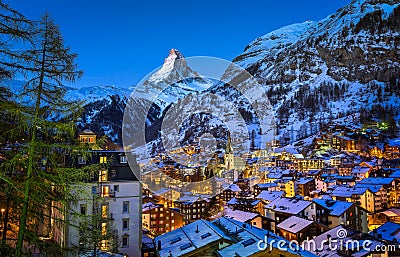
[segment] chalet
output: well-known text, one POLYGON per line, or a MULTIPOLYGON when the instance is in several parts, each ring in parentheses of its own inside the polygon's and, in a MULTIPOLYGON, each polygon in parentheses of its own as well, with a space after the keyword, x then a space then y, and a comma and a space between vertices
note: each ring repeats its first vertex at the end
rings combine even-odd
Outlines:
POLYGON ((318 170, 318 169, 314 170, 309 170, 306 174, 307 177, 318 178, 320 178, 321 174, 322 176, 323 171, 322 169, 318 170))
POLYGON ((400 158, 400 140, 398 139, 392 139, 394 140, 389 140, 388 145, 387 143, 384 147, 384 157, 388 159, 393 159, 400 158))
POLYGON ((142 238, 141 256, 142 257, 156 257, 155 246, 154 242, 152 238, 146 234, 143 233, 142 238))
POLYGON ((142 224, 143 228, 149 231, 153 234, 157 235, 169 232, 184 225, 184 215, 180 213, 178 209, 168 208, 163 205, 159 204, 155 204, 151 202, 142 205, 142 224))
POLYGON ((376 185, 381 185, 384 187, 388 194, 387 200, 388 206, 386 207, 393 207, 400 202, 400 180, 395 178, 379 178, 381 177, 374 178, 370 177, 370 178, 365 179, 358 182, 359 184, 376 185))
POLYGON ((380 212, 379 212, 371 216, 369 220, 369 224, 372 228, 373 227, 379 226, 387 222, 391 222, 398 223, 400 224, 400 209, 398 208, 391 208, 384 211, 380 212))
POLYGON ((182 197, 178 199, 175 203, 175 205, 180 211, 184 216, 184 224, 187 224, 194 221, 198 220, 202 218, 202 212, 207 208, 209 204, 207 200, 202 198, 198 196, 182 196, 182 197))
POLYGON ((339 175, 343 176, 347 176, 351 175, 353 170, 357 165, 356 163, 343 163, 338 166, 338 171, 339 175))
POLYGON ((298 194, 305 197, 308 196, 310 196, 310 192, 311 192, 317 189, 316 188, 315 179, 313 178, 301 178, 297 180, 297 194, 298 194))
POLYGON ((353 163, 353 159, 350 156, 346 154, 340 154, 338 155, 332 156, 329 161, 330 161, 330 166, 338 167, 342 165, 342 164, 346 164, 353 163))
POLYGON ((276 183, 263 183, 261 184, 256 184, 253 188, 254 195, 258 195, 259 194, 263 191, 279 191, 281 189, 280 186, 276 183))
POLYGON ((360 150, 360 149, 357 148, 356 140, 352 138, 338 134, 334 134, 331 139, 331 144, 333 148, 338 150, 341 151, 356 152, 360 150))
POLYGON ((327 228, 311 220, 309 220, 295 216, 292 216, 277 225, 277 234, 285 238, 290 241, 295 240, 299 242, 312 238, 317 235, 324 232, 327 228))
POLYGON ((367 187, 360 186, 356 187, 352 187, 338 186, 331 194, 332 199, 335 200, 350 202, 354 203, 371 212, 373 212, 375 209, 374 199, 374 195, 372 191, 366 186, 367 187))
POLYGON ((229 218, 245 223, 247 223, 250 225, 260 228, 262 228, 262 219, 261 215, 257 213, 247 212, 239 210, 233 210, 229 208, 227 208, 226 210, 225 208, 224 215, 222 216, 229 218))
POLYGON ((315 204, 309 201, 302 200, 298 198, 294 198, 282 197, 283 198, 278 198, 271 202, 265 206, 265 217, 271 221, 271 230, 276 232, 276 225, 283 221, 292 216, 296 216, 307 219, 312 220, 315 215, 315 204))
POLYGON ((357 166, 352 169, 351 175, 357 179, 355 180, 361 180, 369 177, 370 172, 372 171, 371 167, 365 166, 357 166))
POLYGON ((340 176, 335 176, 334 178, 336 181, 337 185, 342 185, 353 186, 355 184, 356 178, 353 176, 346 176, 338 175, 340 176))
POLYGON ((291 180, 282 180, 282 183, 284 186, 285 195, 288 197, 294 197, 296 195, 297 189, 297 181, 293 179, 289 179, 291 180))
POLYGON ((330 188, 336 186, 336 179, 330 178, 321 179, 323 178, 319 179, 316 179, 316 186, 315 184, 316 190, 323 192, 327 192, 329 187, 330 188))
POLYGON ((327 225, 330 229, 336 227, 340 225, 345 225, 359 231, 368 232, 367 215, 367 211, 361 207, 356 204, 350 202, 330 200, 320 199, 314 199, 313 202, 323 208, 328 212, 328 223, 323 225, 327 225))
POLYGON ((233 198, 238 196, 238 193, 242 191, 238 185, 236 184, 232 184, 228 186, 226 186, 221 195, 222 200, 228 202, 226 201, 230 201, 233 198))
POLYGON ((369 190, 372 194, 372 202, 373 204, 367 208, 364 206, 362 206, 370 212, 373 213, 380 211, 387 208, 387 195, 388 195, 387 191, 384 187, 383 185, 378 185, 360 184, 356 184, 355 187, 362 188, 368 188, 369 190))
POLYGON ((262 201, 266 204, 268 204, 276 199, 284 196, 284 191, 262 191, 258 196, 257 194, 256 199, 258 199, 262 201))

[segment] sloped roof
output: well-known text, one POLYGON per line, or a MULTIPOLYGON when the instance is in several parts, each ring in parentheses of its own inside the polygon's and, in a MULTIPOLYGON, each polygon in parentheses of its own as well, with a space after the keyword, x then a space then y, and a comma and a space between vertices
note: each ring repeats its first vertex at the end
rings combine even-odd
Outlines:
POLYGON ((294 234, 299 232, 303 230, 312 224, 313 224, 313 221, 312 221, 295 216, 292 216, 278 224, 277 227, 284 230, 294 234))
POLYGON ((331 200, 323 199, 314 199, 313 202, 329 210, 331 216, 340 216, 346 211, 354 204, 349 202, 331 200))
POLYGON ((297 214, 299 213, 312 204, 312 202, 303 200, 297 198, 293 198, 281 197, 283 198, 278 198, 271 202, 267 205, 265 207, 266 209, 270 209, 278 212, 292 214, 297 214))

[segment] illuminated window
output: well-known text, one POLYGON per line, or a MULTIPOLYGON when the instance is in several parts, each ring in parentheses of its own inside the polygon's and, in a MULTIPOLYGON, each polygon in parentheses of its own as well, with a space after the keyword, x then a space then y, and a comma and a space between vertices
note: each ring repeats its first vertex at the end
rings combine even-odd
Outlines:
POLYGON ((101 250, 103 251, 107 251, 108 249, 108 240, 102 240, 101 243, 101 250))
POLYGON ((105 236, 107 235, 107 223, 104 222, 101 224, 102 228, 102 235, 105 236))
POLYGON ((100 163, 106 163, 107 161, 107 157, 105 156, 100 156, 100 163))
POLYGON ((106 170, 100 170, 99 173, 99 182, 106 181, 108 181, 108 171, 106 170))
POLYGON ((108 219, 108 205, 102 205, 102 218, 106 219, 107 217, 108 219))
POLYGON ((101 187, 102 191, 101 193, 103 197, 109 197, 110 195, 110 186, 103 186, 101 187))

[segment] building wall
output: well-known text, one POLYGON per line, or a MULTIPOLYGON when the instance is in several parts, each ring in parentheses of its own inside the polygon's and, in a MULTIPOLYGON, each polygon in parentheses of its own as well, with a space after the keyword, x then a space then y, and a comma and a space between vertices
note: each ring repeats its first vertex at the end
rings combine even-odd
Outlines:
POLYGON ((182 214, 176 211, 172 210, 162 205, 153 209, 143 212, 142 219, 143 217, 143 228, 144 228, 157 235, 169 232, 175 229, 182 227, 184 224, 184 218, 182 214))
POLYGON ((288 197, 294 197, 296 193, 296 182, 294 181, 289 181, 289 182, 285 184, 285 195, 288 197))
MULTIPOLYGON (((106 224, 106 228, 112 230, 118 239, 118 252, 125 254, 130 257, 135 256, 140 256, 141 242, 141 211, 142 207, 141 200, 141 184, 137 181, 114 181, 112 182, 102 182, 102 186, 97 183, 89 183, 79 187, 76 187, 76 191, 79 192, 80 200, 75 204, 69 206, 69 211, 68 222, 71 224, 66 226, 65 241, 65 246, 71 250, 79 246, 79 231, 76 226, 86 218, 93 214, 93 210, 102 213, 101 205, 108 205, 107 218, 101 220, 106 224), (118 186, 120 189, 109 197, 92 196, 92 187, 96 187, 99 193, 100 187, 106 185, 111 187, 118 186), (86 215, 80 215, 82 206, 86 208, 86 215), (123 237, 127 237, 127 245, 123 246, 123 237), (127 211, 124 211, 124 202, 128 203, 127 211), (122 226, 125 220, 128 225, 127 229, 122 226), (79 213, 77 216, 71 213, 79 213)), ((69 256, 72 256, 72 251, 69 251, 69 256)))

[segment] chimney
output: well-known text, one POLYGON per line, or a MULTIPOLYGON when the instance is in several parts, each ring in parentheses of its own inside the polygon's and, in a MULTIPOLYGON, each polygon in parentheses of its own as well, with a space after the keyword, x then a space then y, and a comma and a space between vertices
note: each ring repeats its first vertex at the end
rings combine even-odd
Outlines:
POLYGON ((161 244, 161 240, 160 240, 158 241, 157 242, 157 250, 160 251, 162 250, 161 244))
POLYGON ((196 231, 194 232, 199 233, 199 228, 197 224, 196 229, 196 231))

